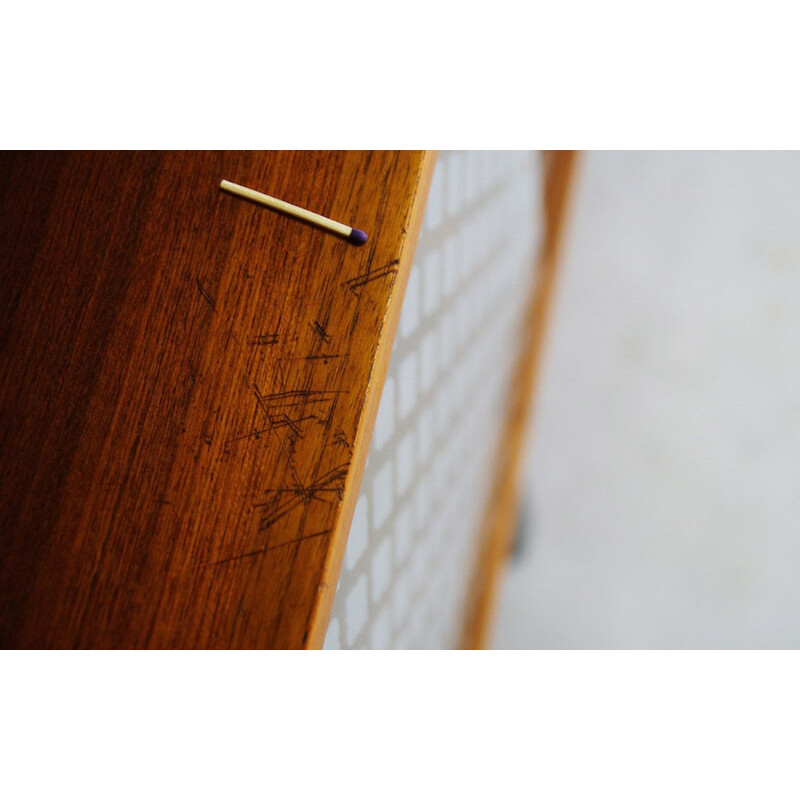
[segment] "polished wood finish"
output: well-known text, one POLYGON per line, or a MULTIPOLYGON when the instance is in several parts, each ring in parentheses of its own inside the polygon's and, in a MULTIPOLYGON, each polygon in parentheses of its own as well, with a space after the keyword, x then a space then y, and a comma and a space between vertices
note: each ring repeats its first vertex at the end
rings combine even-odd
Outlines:
POLYGON ((5 647, 309 647, 322 641, 424 201, 433 157, 425 151, 408 152, 174 153, 74 153, 0 155, 0 234, 3 243, 0 294, 0 644, 5 647), (218 191, 223 177, 365 230, 370 240, 362 249, 330 234, 218 191))
POLYGON ((513 383, 504 433, 499 446, 498 465, 483 527, 482 544, 466 612, 461 645, 467 649, 478 649, 486 646, 501 573, 507 559, 513 533, 517 520, 524 449, 534 395, 534 387, 542 354, 548 315, 554 290, 570 195, 577 163, 577 151, 546 151, 545 156, 545 176, 544 195, 545 225, 544 236, 537 262, 538 281, 527 310, 523 329, 525 333, 513 383))

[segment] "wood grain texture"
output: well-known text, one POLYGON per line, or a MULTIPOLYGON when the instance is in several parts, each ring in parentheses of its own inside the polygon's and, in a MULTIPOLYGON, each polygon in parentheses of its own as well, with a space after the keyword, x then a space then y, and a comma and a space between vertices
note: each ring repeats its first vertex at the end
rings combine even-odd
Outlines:
POLYGON ((319 589, 319 598, 311 624, 307 646, 316 650, 323 647, 354 513, 382 394, 389 366, 417 242, 424 217, 424 213, 436 161, 436 151, 428 151, 419 173, 415 196, 412 201, 406 238, 399 256, 393 291, 388 300, 381 337, 376 350, 361 422, 355 437, 350 470, 345 481, 342 508, 329 550, 327 563, 319 589))
POLYGON ((528 306, 523 328, 525 336, 515 374, 503 436, 499 446, 498 464, 481 536, 482 545, 474 576, 464 624, 461 644, 464 649, 479 649, 486 646, 501 573, 507 559, 518 513, 523 453, 546 331, 549 311, 554 290, 570 195, 577 162, 577 151, 546 151, 545 155, 545 183, 544 188, 545 228, 537 264, 538 280, 528 306))
POLYGON ((387 315, 393 290, 400 292, 410 260, 431 155, 419 152, 64 153, 4 154, 0 158, 0 228, 3 255, 0 312, 0 644, 5 647, 303 647, 320 640, 352 510, 342 500, 355 492, 366 449, 380 386, 380 348, 387 348, 393 323, 387 315), (368 231, 365 248, 218 191, 223 177, 368 231))

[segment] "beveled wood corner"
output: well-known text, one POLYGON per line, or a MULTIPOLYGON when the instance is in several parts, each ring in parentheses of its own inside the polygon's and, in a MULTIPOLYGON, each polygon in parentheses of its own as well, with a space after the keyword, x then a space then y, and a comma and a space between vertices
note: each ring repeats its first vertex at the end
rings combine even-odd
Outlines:
POLYGON ((538 278, 526 312, 522 342, 512 386, 504 432, 499 445, 493 488, 485 514, 481 537, 481 549, 477 560, 466 610, 461 646, 465 649, 480 649, 487 646, 502 572, 508 558, 519 511, 524 450, 539 370, 566 222, 568 208, 578 160, 578 151, 544 151, 544 235, 534 268, 538 270, 538 278))

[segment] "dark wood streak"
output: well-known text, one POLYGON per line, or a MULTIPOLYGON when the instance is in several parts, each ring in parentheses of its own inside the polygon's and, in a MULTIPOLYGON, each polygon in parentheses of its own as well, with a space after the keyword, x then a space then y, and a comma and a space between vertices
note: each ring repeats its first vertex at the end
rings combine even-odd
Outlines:
POLYGON ((380 269, 413 252, 415 196, 429 171, 425 152, 180 153, 9 153, 0 156, 2 269, 0 312, 0 643, 5 647, 301 647, 318 641, 336 559, 341 557, 373 416, 364 406, 382 382, 370 383, 381 344, 395 280, 378 280, 380 269), (364 248, 218 191, 223 176, 364 229, 371 235, 364 248))

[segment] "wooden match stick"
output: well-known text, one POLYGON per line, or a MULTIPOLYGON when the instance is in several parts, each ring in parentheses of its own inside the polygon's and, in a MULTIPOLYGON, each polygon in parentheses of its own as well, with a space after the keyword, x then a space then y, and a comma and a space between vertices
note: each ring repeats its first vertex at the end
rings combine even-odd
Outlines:
POLYGON ((223 179, 219 185, 222 190, 295 217, 315 225, 348 239, 353 245, 362 246, 367 240, 367 235, 364 231, 351 227, 265 194, 223 179))

